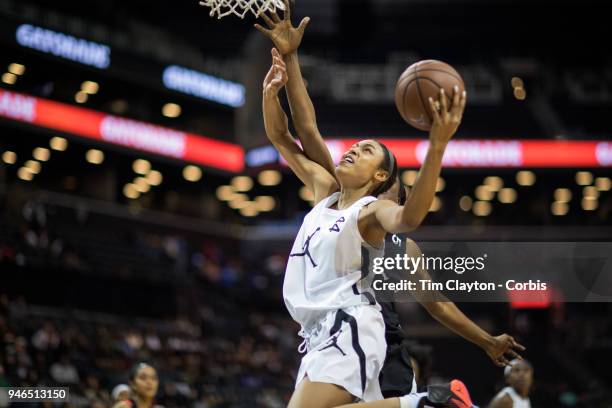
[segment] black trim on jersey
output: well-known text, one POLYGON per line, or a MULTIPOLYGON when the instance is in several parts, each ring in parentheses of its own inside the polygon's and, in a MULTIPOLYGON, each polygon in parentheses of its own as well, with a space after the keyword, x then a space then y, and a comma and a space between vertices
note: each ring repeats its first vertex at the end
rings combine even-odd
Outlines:
POLYGON ((330 335, 332 336, 339 331, 343 322, 347 322, 349 325, 351 330, 352 346, 359 359, 362 392, 365 392, 366 384, 366 359, 365 354, 359 343, 358 326, 356 319, 352 316, 341 309, 337 311, 334 324, 330 330, 330 335))
MULTIPOLYGON (((365 279, 368 276, 370 267, 370 255, 369 251, 366 247, 362 245, 361 248, 361 279, 365 279)), ((357 286, 357 282, 352 285, 353 294, 365 297, 370 305, 376 305, 376 300, 373 294, 369 292, 360 293, 357 286)))

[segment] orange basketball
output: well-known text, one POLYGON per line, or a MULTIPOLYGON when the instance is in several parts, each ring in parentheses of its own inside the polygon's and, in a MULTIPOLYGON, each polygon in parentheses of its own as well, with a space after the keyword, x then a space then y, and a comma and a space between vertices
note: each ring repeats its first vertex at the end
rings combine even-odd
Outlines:
POLYGON ((432 112, 429 103, 429 96, 437 100, 439 96, 440 88, 444 88, 449 108, 452 104, 453 88, 456 84, 459 88, 459 93, 463 92, 465 88, 463 80, 458 72, 451 66, 443 62, 435 60, 426 60, 415 63, 405 70, 397 82, 395 93, 396 106, 403 119, 416 128, 425 131, 430 131, 433 121, 432 112))

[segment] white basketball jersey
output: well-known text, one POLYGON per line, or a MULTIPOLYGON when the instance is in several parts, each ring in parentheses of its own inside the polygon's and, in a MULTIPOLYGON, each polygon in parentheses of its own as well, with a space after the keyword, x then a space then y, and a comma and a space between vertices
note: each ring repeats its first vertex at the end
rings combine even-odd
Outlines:
POLYGON ((377 199, 370 196, 362 198, 346 209, 338 210, 328 208, 338 201, 341 193, 337 192, 320 202, 307 214, 299 231, 289 257, 285 275, 283 290, 286 307, 295 321, 301 324, 304 329, 310 328, 328 312, 362 304, 376 304, 370 292, 365 295, 359 282, 362 277, 362 267, 365 273, 374 258, 383 256, 384 247, 380 249, 373 248, 363 240, 358 229, 358 216, 362 207, 377 199))
POLYGON ((512 387, 505 387, 496 395, 495 399, 501 398, 505 395, 508 395, 512 399, 513 403, 513 408, 531 408, 530 399, 521 397, 512 387))

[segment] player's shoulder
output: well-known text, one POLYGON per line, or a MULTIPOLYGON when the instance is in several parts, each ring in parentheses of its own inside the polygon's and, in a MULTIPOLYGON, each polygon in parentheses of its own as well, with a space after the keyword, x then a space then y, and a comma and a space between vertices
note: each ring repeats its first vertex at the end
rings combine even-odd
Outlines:
POLYGON ((502 390, 490 403, 488 408, 513 408, 514 404, 513 400, 509 393, 508 393, 503 390, 502 390))

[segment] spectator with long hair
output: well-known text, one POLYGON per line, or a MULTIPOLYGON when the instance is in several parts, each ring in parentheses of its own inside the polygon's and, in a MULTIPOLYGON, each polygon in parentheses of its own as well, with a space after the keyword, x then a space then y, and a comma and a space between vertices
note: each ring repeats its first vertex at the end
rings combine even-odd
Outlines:
POLYGON ((161 406, 155 404, 155 399, 159 385, 159 381, 156 369, 152 366, 143 362, 141 362, 134 365, 130 371, 129 379, 128 383, 130 388, 131 394, 129 399, 116 403, 112 408, 161 408, 161 406))

